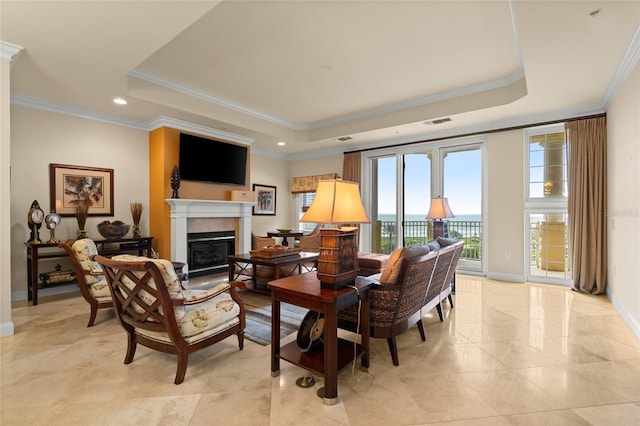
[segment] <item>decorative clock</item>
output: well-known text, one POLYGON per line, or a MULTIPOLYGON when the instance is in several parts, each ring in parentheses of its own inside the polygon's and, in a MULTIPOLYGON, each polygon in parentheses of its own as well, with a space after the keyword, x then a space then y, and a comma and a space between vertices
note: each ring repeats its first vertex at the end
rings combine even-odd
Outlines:
POLYGON ((46 226, 50 231, 50 238, 46 243, 54 244, 59 242, 59 240, 55 238, 55 229, 61 220, 61 216, 54 211, 56 210, 51 210, 50 214, 47 215, 44 220, 46 226))
POLYGON ((45 217, 44 212, 41 208, 37 200, 34 200, 28 212, 28 225, 30 229, 31 233, 28 243, 37 244, 42 243, 39 236, 39 230, 45 217))

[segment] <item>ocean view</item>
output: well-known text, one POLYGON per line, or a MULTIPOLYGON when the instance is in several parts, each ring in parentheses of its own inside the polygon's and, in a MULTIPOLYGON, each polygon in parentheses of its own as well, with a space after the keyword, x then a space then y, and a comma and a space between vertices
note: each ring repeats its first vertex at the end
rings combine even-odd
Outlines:
MULTIPOLYGON (((447 220, 449 221, 473 221, 478 222, 482 219, 480 214, 471 214, 469 215, 457 215, 454 217, 447 220)), ((421 215, 411 214, 406 215, 405 218, 406 221, 424 221, 426 217, 426 213, 421 215)), ((378 218, 382 221, 395 221, 395 214, 380 214, 378 218)))

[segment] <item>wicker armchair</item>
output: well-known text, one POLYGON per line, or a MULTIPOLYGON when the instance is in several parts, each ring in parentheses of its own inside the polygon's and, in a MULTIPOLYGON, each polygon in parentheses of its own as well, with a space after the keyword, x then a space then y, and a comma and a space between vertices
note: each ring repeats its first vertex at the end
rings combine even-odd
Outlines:
MULTIPOLYGON (((420 334, 421 340, 425 341, 426 337, 422 321, 421 309, 424 298, 437 258, 436 251, 425 255, 404 258, 400 260, 399 274, 395 284, 381 284, 376 286, 369 291, 370 305, 370 321, 371 327, 370 336, 374 338, 386 338, 387 340, 392 360, 395 366, 399 365, 396 336, 408 330, 415 324, 420 334)), ((340 328, 355 331, 358 321, 358 313, 357 308, 352 306, 343 310, 338 313, 338 323, 340 328)))
POLYGON ((236 293, 236 287, 244 289, 244 283, 235 281, 219 285, 209 290, 187 290, 183 289, 171 262, 163 259, 152 259, 128 255, 120 255, 110 259, 97 255, 94 259, 103 267, 109 286, 117 319, 127 334, 128 343, 124 364, 130 364, 133 360, 138 343, 155 350, 177 355, 178 363, 174 384, 179 384, 183 382, 186 372, 189 354, 200 349, 218 342, 236 333, 240 350, 243 349, 245 321, 245 311, 243 303, 236 293))
POLYGON ((321 242, 320 229, 322 225, 318 224, 309 234, 301 236, 296 242, 295 246, 303 251, 308 252, 319 252, 320 250, 321 242))
POLYGON ((262 236, 258 236, 253 233, 251 234, 252 240, 252 250, 258 250, 265 247, 270 246, 276 245, 276 243, 275 238, 271 237, 262 236))
POLYGON ((87 327, 93 326, 96 318, 98 309, 104 309, 113 307, 111 295, 106 278, 100 265, 93 260, 93 256, 98 255, 98 250, 93 240, 89 239, 81 239, 79 240, 69 240, 60 242, 58 246, 66 251, 71 261, 72 266, 76 274, 76 279, 82 296, 90 306, 90 317, 87 327))

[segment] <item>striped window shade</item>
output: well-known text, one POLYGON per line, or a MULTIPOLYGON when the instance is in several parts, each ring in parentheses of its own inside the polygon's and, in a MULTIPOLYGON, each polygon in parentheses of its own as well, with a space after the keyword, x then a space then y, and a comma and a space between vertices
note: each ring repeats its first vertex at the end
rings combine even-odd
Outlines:
POLYGON ((295 194, 300 193, 315 192, 317 188, 319 180, 323 180, 334 179, 339 178, 338 173, 332 173, 330 174, 318 175, 295 177, 291 177, 291 193, 295 194))

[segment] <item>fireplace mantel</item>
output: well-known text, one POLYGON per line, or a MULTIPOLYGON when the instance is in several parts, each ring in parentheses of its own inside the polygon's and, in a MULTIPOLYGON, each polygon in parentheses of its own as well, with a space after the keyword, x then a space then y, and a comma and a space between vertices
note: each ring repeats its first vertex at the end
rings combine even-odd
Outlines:
POLYGON ((165 199, 171 208, 170 216, 171 220, 171 260, 187 263, 187 225, 189 219, 200 218, 239 218, 239 234, 237 238, 240 253, 248 253, 251 247, 251 219, 253 202, 246 202, 215 200, 175 199, 165 199))

